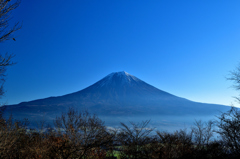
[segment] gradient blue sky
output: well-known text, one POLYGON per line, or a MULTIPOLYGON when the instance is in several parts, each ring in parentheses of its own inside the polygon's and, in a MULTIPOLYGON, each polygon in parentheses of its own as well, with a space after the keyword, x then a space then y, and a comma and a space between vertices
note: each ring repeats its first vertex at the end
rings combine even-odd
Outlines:
POLYGON ((18 21, 22 22, 22 29, 15 33, 16 41, 8 41, 1 44, 1 53, 15 53, 14 61, 18 63, 7 70, 7 80, 5 84, 6 93, 2 101, 12 104, 52 96, 58 96, 78 91, 94 83, 112 72, 125 71, 160 89, 181 97, 200 102, 230 105, 235 100, 231 97, 239 94, 231 88, 232 82, 226 80, 226 76, 237 66, 240 61, 240 1, 212 0, 150 0, 100 0, 96 1, 90 0, 52 0, 30 1, 22 0, 21 5, 13 13, 12 23, 18 21))

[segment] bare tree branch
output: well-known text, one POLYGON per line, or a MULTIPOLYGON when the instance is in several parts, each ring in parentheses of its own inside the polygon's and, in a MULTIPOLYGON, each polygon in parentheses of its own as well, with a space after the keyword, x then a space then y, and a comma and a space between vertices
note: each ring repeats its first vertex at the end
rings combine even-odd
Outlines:
POLYGON ((11 18, 10 16, 12 11, 18 7, 20 3, 20 0, 17 0, 17 1, 13 3, 12 0, 0 0, 0 43, 14 38, 12 35, 14 32, 22 28, 18 21, 13 27, 11 27, 9 26, 9 22, 11 18))

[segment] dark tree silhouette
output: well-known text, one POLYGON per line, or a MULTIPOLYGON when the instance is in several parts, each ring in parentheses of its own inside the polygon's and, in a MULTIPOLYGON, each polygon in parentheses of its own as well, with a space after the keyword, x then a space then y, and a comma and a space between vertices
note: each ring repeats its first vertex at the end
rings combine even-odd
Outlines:
POLYGON ((224 113, 222 113, 222 115, 218 117, 220 120, 217 125, 219 129, 217 132, 220 134, 225 145, 225 146, 230 150, 228 151, 238 156, 240 156, 240 112, 237 108, 233 107, 228 112, 224 113))
POLYGON ((151 145, 152 139, 150 135, 153 130, 153 129, 147 127, 147 126, 150 121, 150 120, 146 121, 142 121, 141 123, 136 123, 130 122, 131 125, 129 126, 123 123, 121 123, 121 127, 120 131, 117 136, 119 145, 122 145, 120 152, 121 159, 122 158, 136 159, 140 158, 144 159, 145 158, 152 158, 150 157, 151 153, 151 145))
POLYGON ((20 0, 18 0, 15 2, 12 1, 14 0, 0 0, 0 43, 5 41, 8 40, 13 39, 14 41, 17 40, 13 37, 13 33, 21 28, 21 24, 20 26, 18 21, 13 27, 11 27, 9 25, 9 21, 11 17, 11 12, 19 6, 20 2, 20 0))
POLYGON ((211 120, 206 123, 207 122, 202 122, 200 119, 199 121, 195 121, 194 125, 196 126, 192 127, 193 140, 198 149, 203 148, 205 148, 201 145, 205 145, 208 146, 210 142, 211 138, 213 138, 214 128, 214 122, 212 121, 211 120))
POLYGON ((154 153, 154 157, 157 158, 163 159, 180 158, 188 158, 192 153, 192 133, 187 133, 186 130, 179 130, 181 131, 176 131, 173 133, 163 132, 157 131, 157 135, 156 142, 153 146, 154 153))
MULTIPOLYGON (((11 27, 9 26, 9 22, 11 18, 11 14, 13 10, 17 8, 19 6, 20 2, 19 0, 15 1, 15 2, 11 0, 0 0, 0 43, 2 43, 7 40, 11 40, 11 39, 15 41, 16 40, 13 36, 13 33, 21 28, 21 26, 18 21, 15 25, 11 27)), ((0 52, 0 98, 4 93, 3 86, 5 79, 5 73, 7 66, 8 66, 15 64, 11 61, 14 55, 5 53, 4 54, 0 52)))
POLYGON ((104 152, 112 142, 113 134, 107 130, 103 123, 98 117, 94 115, 90 115, 87 111, 80 112, 72 108, 69 108, 68 112, 62 114, 62 116, 56 118, 54 124, 58 132, 57 136, 61 137, 61 143, 57 146, 53 147, 56 152, 63 158, 75 157, 79 158, 83 158, 94 153, 104 153, 104 152))

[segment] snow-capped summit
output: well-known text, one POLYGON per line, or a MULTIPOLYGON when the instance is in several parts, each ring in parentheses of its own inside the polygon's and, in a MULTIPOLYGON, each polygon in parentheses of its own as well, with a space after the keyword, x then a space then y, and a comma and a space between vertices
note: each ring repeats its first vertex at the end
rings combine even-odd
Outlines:
POLYGON ((114 72, 108 75, 98 82, 97 82, 100 87, 107 85, 118 84, 116 85, 125 84, 129 84, 134 82, 138 82, 141 81, 141 80, 134 76, 124 71, 120 71, 122 72, 114 72))
POLYGON ((112 78, 114 76, 120 76, 128 78, 130 77, 134 77, 134 76, 124 71, 119 71, 121 72, 114 72, 106 76, 105 79, 107 77, 108 78, 112 78))

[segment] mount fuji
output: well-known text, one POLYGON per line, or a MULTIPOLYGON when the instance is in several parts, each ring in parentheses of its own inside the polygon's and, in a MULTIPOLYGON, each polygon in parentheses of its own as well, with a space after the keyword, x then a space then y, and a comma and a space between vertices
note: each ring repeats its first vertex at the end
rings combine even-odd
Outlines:
POLYGON ((61 96, 35 100, 27 102, 23 102, 18 104, 5 106, 7 114, 12 113, 14 117, 18 119, 27 118, 30 120, 39 120, 41 119, 50 120, 64 112, 70 107, 73 107, 79 110, 86 110, 97 115, 114 116, 126 116, 149 115, 170 115, 174 116, 195 115, 215 115, 221 111, 223 112, 230 109, 228 107, 223 105, 200 103, 191 101, 187 99, 176 96, 161 90, 151 85, 128 73, 123 71, 124 72, 116 72, 112 73, 90 86, 80 91, 61 96))

